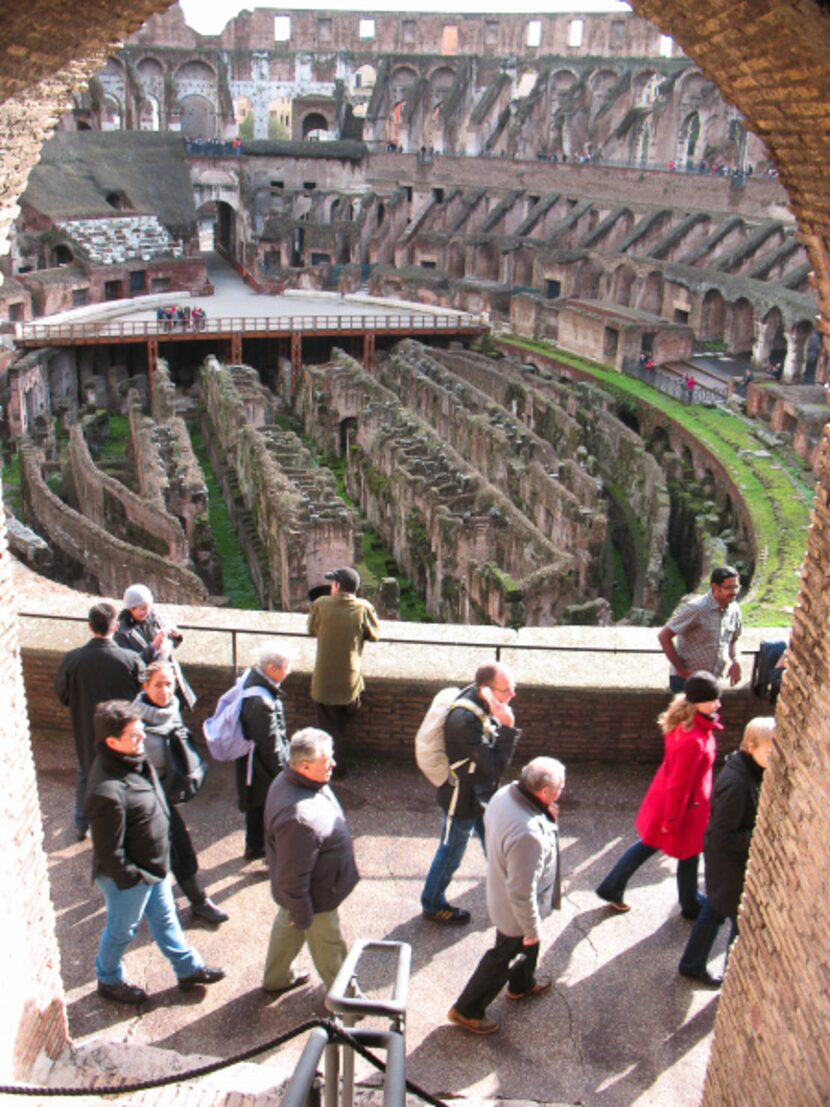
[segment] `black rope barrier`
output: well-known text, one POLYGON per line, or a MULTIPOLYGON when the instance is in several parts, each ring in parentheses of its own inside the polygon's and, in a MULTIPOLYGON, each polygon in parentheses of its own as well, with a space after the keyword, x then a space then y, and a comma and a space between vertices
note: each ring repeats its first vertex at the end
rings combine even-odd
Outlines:
MULTIPOLYGON (((386 1064, 347 1032, 330 1019, 317 1018, 305 1022, 285 1033, 228 1058, 170 1075, 124 1085, 87 1087, 61 1087, 53 1088, 31 1085, 0 1085, 0 1095, 11 1095, 51 1097, 116 1096, 153 1089, 197 1079, 250 1059, 286 1044, 301 1034, 317 1027, 324 1029, 328 1035, 330 1042, 339 1041, 347 1045, 381 1072, 386 1072, 386 1064)), ((405 1083, 407 1090, 433 1107, 449 1107, 446 1103, 408 1079, 405 1083)))

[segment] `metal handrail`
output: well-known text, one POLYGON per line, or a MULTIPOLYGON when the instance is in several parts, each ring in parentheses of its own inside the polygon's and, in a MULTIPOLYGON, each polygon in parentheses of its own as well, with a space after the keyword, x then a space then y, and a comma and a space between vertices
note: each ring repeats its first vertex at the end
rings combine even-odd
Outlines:
POLYGON ((337 331, 452 330, 471 328, 486 328, 488 324, 484 315, 471 313, 445 314, 423 314, 413 313, 347 315, 331 314, 274 317, 270 316, 227 316, 188 321, 171 320, 106 321, 75 323, 25 323, 16 325, 16 336, 21 340, 46 339, 50 340, 107 337, 117 338, 134 337, 168 337, 174 335, 222 335, 240 333, 294 334, 314 331, 323 332, 337 331))
POLYGON ((408 999, 408 990, 411 962, 411 946, 406 942, 360 939, 353 944, 326 996, 326 1006, 332 1013, 349 1017, 378 1015, 388 1017, 402 1023, 405 1017, 408 999), (356 978, 359 961, 367 951, 394 951, 398 954, 395 980, 392 997, 382 1000, 372 1000, 365 996, 349 995, 351 982, 356 978))
MULTIPOLYGON (((662 655, 660 647, 645 647, 609 645, 585 645, 575 644, 499 642, 490 640, 472 642, 461 638, 453 639, 386 637, 386 644, 489 650, 494 651, 494 660, 501 661, 502 651, 564 652, 569 654, 584 653, 607 655, 662 655)), ((234 626, 217 626, 201 624, 177 623, 179 630, 226 634, 231 638, 232 665, 234 672, 238 672, 238 640, 240 636, 265 637, 274 637, 274 629, 249 628, 234 626)), ((46 619, 62 622, 87 623, 86 616, 28 611, 19 611, 19 618, 46 619)), ((279 637, 304 639, 309 636, 305 630, 280 629, 279 637)))

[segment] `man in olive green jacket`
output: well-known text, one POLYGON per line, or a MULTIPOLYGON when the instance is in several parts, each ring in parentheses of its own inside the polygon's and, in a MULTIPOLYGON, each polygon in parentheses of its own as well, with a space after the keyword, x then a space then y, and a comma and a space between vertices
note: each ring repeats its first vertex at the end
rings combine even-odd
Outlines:
POLYGON ((317 638, 317 650, 311 686, 311 697, 316 705, 317 725, 333 737, 336 764, 335 775, 342 777, 346 771, 343 743, 343 734, 348 721, 359 709, 364 682, 361 670, 361 659, 364 641, 379 641, 380 629, 377 615, 371 603, 356 596, 361 582, 358 573, 353 568, 340 568, 326 574, 326 579, 331 581, 331 594, 317 598, 312 605, 308 619, 308 633, 317 638))

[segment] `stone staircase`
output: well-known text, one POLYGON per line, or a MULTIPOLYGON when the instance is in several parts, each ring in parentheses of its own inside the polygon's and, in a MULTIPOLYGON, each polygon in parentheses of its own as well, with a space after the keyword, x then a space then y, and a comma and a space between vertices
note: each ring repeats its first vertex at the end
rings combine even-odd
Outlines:
POLYGON ((183 256, 183 247, 180 241, 173 238, 155 215, 127 215, 114 218, 69 220, 57 224, 67 235, 83 249, 93 263, 102 264, 119 264, 131 259, 151 260, 155 257, 163 255, 179 258, 183 256))

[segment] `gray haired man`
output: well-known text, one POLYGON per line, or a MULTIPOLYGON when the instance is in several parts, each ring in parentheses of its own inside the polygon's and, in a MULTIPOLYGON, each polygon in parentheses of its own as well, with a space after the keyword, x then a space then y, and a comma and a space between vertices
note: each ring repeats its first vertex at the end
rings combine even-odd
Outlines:
POLYGON ((295 971, 294 962, 306 942, 316 968, 327 988, 333 983, 347 952, 339 927, 338 908, 359 881, 352 841, 342 809, 328 784, 334 765, 332 739, 326 732, 310 726, 295 733, 290 742, 289 763, 270 786, 265 807, 266 853, 273 897, 279 908, 271 932, 262 986, 267 992, 280 993, 307 983, 310 974, 295 971))
POLYGON ((244 859, 249 861, 263 858, 265 854, 263 820, 265 801, 271 783, 288 761, 288 741, 281 687, 283 681, 291 671, 291 659, 278 643, 268 642, 258 653, 258 663, 251 668, 243 684, 243 703, 240 716, 242 732, 253 745, 252 753, 236 760, 235 768, 239 808, 245 815, 246 829, 244 859))
POLYGON ((487 845, 487 899, 490 916, 496 928, 496 944, 485 953, 447 1017, 451 1022, 482 1036, 498 1031, 498 1024, 486 1016, 486 1008, 507 983, 507 999, 517 1001, 543 993, 551 987, 551 977, 535 976, 540 944, 542 919, 559 903, 557 801, 565 782, 564 765, 550 757, 537 757, 524 766, 519 781, 502 787, 488 803, 484 817, 487 845))

